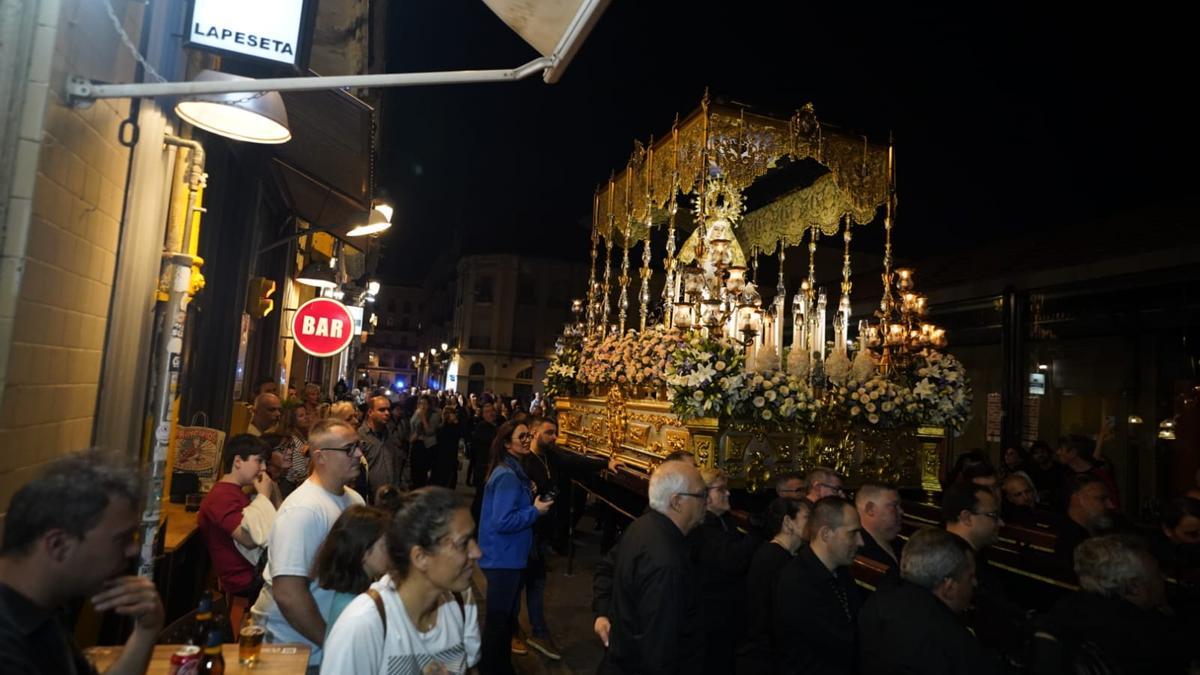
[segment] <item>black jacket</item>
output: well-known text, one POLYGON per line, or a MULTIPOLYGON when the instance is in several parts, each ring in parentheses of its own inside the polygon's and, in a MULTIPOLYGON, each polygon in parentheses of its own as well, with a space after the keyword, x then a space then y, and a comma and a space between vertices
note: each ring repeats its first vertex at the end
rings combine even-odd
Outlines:
POLYGON ((1001 673, 999 662, 988 654, 957 616, 940 600, 930 592, 918 586, 902 581, 893 587, 880 590, 867 600, 858 619, 862 675, 988 675, 1001 673))
POLYGON ((780 572, 775 595, 773 639, 777 648, 775 652, 776 672, 783 674, 826 675, 849 675, 857 673, 857 616, 862 604, 860 590, 850 577, 848 568, 839 568, 835 574, 830 572, 809 547, 804 547, 780 572), (840 588, 847 602, 844 607, 835 590, 840 588))
POLYGON ((745 579, 753 556, 761 540, 756 536, 741 533, 728 513, 719 517, 708 511, 703 522, 689 537, 693 545, 693 559, 700 583, 705 620, 704 624, 706 655, 704 672, 727 675, 733 670, 735 649, 743 634, 744 614, 745 579))
POLYGON ((899 560, 901 555, 902 543, 899 536, 889 544, 880 544, 871 533, 863 528, 862 533, 864 544, 858 551, 856 555, 864 557, 887 567, 887 571, 880 583, 891 585, 899 580, 899 560), (889 556, 885 546, 893 552, 895 557, 889 556))
POLYGON ((497 426, 480 418, 475 424, 471 432, 469 443, 469 461, 471 481, 481 493, 486 483, 489 460, 490 448, 498 430, 497 426))
POLYGON ((689 547, 678 527, 664 515, 651 511, 634 521, 626 531, 618 547, 613 570, 613 588, 608 613, 612 628, 608 654, 600 669, 600 673, 677 674, 693 675, 703 670, 704 652, 699 594, 689 557, 689 547))
POLYGON ((1081 591, 1060 600, 1047 614, 1039 618, 1039 628, 1056 636, 1064 661, 1058 664, 1034 663, 1034 673, 1065 672, 1081 649, 1088 649, 1115 672, 1125 675, 1140 675, 1182 673, 1189 655, 1194 653, 1195 628, 1177 620, 1170 620, 1159 612, 1141 609, 1123 599, 1106 597, 1081 591))
POLYGON ((736 672, 740 675, 761 675, 772 672, 772 656, 774 651, 772 635, 772 628, 775 586, 780 572, 793 558, 793 554, 783 547, 773 542, 768 542, 759 546, 752 559, 746 578, 746 617, 744 637, 737 651, 736 672))

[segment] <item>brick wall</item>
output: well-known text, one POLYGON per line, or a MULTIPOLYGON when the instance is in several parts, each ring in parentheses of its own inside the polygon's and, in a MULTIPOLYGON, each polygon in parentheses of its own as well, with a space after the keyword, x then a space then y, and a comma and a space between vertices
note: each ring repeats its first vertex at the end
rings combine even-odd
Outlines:
POLYGON ((117 142, 118 125, 128 115, 129 101, 102 101, 87 109, 67 108, 52 85, 66 72, 90 73, 96 67, 82 60, 108 54, 106 67, 117 69, 114 40, 101 36, 102 43, 80 45, 79 14, 91 11, 79 0, 62 2, 60 23, 59 3, 44 0, 32 49, 18 151, 18 166, 7 199, 9 206, 5 234, 3 297, 0 307, 0 385, 0 508, 6 508, 12 494, 47 461, 90 444, 124 196, 128 151, 117 142))

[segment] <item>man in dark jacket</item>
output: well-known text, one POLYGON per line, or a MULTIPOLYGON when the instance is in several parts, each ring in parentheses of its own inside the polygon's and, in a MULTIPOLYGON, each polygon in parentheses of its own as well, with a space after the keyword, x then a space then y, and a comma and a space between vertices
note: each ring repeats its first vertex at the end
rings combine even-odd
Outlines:
POLYGON ((988 654, 959 618, 970 604, 975 585, 974 554, 964 540, 941 529, 927 528, 915 533, 905 546, 901 561, 901 584, 875 593, 865 604, 858 618, 862 675, 889 675, 895 673, 921 673, 925 675, 988 675, 1001 673, 999 663, 988 654))
POLYGON ((476 492, 472 505, 472 513, 477 523, 479 520, 483 496, 487 480, 487 471, 491 445, 496 435, 497 429, 497 414, 494 403, 488 402, 483 404, 480 418, 475 424, 471 432, 470 439, 467 484, 475 487, 476 492))
POLYGON ((608 653, 599 670, 603 675, 632 674, 693 674, 702 671, 704 655, 699 597, 685 536, 703 521, 707 494, 700 473, 689 461, 668 461, 660 465, 651 477, 648 492, 650 511, 633 522, 624 534, 616 554, 612 593, 608 609, 611 628, 608 653))
MULTIPOLYGON (((544 613, 544 595, 547 581, 546 552, 554 533, 557 520, 564 517, 564 512, 569 514, 570 503, 558 507, 559 498, 565 494, 561 487, 561 478, 576 472, 598 471, 606 466, 606 462, 597 458, 588 458, 556 447, 557 425, 553 420, 534 416, 527 423, 532 437, 529 454, 524 457, 523 464, 527 474, 533 482, 538 496, 557 493, 555 503, 547 517, 539 520, 534 527, 534 541, 524 579, 526 602, 532 634, 527 641, 528 645, 552 660, 561 660, 561 653, 550 633, 544 613)), ((616 460, 610 460, 607 465, 615 469, 616 460)))
POLYGON ((856 554, 888 567, 884 579, 890 583, 899 579, 899 562, 902 548, 899 536, 901 530, 903 513, 900 496, 894 486, 875 483, 865 483, 858 490, 855 499, 855 503, 863 531, 864 544, 856 554))
POLYGON ((849 575, 849 569, 862 542, 860 522, 855 506, 843 498, 830 495, 817 501, 810 519, 810 546, 801 549, 780 573, 776 587, 774 615, 774 643, 780 648, 775 656, 776 672, 787 675, 850 675, 857 672, 856 620, 861 603, 861 593, 849 575))
POLYGON ((1157 562, 1139 539, 1121 535, 1106 535, 1086 539, 1074 550, 1075 566, 1081 590, 1061 600, 1039 620, 1040 630, 1034 638, 1047 637, 1048 649, 1035 650, 1033 673, 1079 672, 1073 666, 1086 661, 1103 663, 1112 672, 1133 675, 1186 672, 1187 661, 1194 652, 1196 627, 1177 619, 1171 620, 1162 612, 1166 607, 1163 578, 1157 562))

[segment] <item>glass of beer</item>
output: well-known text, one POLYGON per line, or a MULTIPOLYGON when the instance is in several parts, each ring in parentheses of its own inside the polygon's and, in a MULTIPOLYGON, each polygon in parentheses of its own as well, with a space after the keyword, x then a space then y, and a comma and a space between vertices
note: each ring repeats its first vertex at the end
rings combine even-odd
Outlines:
POLYGON ((248 623, 239 630, 239 663, 246 666, 253 666, 259 658, 266 630, 263 626, 252 623, 248 623))

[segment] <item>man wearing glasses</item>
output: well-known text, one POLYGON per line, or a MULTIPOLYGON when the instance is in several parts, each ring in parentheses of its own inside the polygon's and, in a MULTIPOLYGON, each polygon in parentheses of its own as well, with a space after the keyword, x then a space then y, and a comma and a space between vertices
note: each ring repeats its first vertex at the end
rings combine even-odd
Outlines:
POLYGON ((606 613, 609 625, 600 634, 610 649, 598 672, 607 675, 626 673, 697 673, 704 669, 704 652, 698 588, 689 558, 689 548, 684 537, 703 521, 709 495, 700 473, 691 461, 677 461, 662 463, 651 476, 648 492, 650 510, 631 524, 621 540, 616 554, 612 594, 606 613))
POLYGON ((252 610, 257 622, 266 627, 267 642, 307 644, 311 650, 309 667, 320 665, 322 656, 321 648, 326 632, 326 612, 332 603, 333 591, 320 588, 309 578, 317 551, 337 518, 348 506, 365 504, 363 497, 347 486, 355 481, 361 469, 362 444, 354 428, 338 418, 324 418, 313 426, 309 434, 312 472, 308 479, 294 490, 280 506, 269 540, 267 565, 264 574, 265 584, 252 610))
POLYGON ((826 467, 818 467, 809 472, 807 479, 808 491, 805 497, 809 502, 815 505, 822 498, 833 496, 844 497, 844 492, 842 479, 834 470, 826 467))
POLYGON ((951 486, 943 495, 942 513, 947 531, 958 536, 967 542, 977 554, 996 542, 1002 522, 1000 511, 1000 505, 994 493, 989 487, 972 483, 959 482, 951 486))
POLYGON ((943 495, 942 514, 946 530, 964 540, 974 553, 977 587, 974 597, 977 616, 986 616, 996 619, 976 625, 976 631, 981 639, 990 644, 1004 644, 1009 648, 1019 648, 1023 646, 1004 642, 1012 637, 999 628, 1005 625, 1021 625, 1025 619, 1024 611, 1010 600, 1003 579, 988 562, 988 550, 997 540, 1003 523, 1000 500, 989 486, 968 482, 960 482, 951 486, 943 495))

